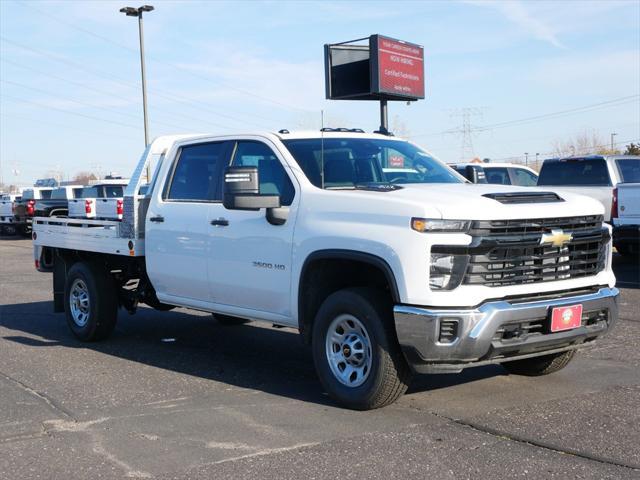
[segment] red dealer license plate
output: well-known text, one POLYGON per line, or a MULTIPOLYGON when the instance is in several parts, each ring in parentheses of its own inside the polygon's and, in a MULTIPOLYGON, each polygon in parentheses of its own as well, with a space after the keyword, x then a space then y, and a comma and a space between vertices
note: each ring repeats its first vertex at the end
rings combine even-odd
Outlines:
POLYGON ((558 332, 573 329, 581 326, 581 321, 583 306, 581 305, 575 305, 573 306, 561 307, 553 308, 551 319, 551 332, 558 332))

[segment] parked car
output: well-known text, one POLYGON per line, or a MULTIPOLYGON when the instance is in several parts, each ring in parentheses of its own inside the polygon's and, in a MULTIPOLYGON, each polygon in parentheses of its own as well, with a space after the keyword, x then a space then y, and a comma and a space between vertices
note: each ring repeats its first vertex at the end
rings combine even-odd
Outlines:
MULTIPOLYGON (((613 233, 613 244, 617 251, 623 255, 636 257, 640 256, 640 181, 637 183, 621 183, 614 189, 612 211, 613 233)), ((638 173, 638 180, 640 180, 640 173, 638 173)), ((626 177, 629 178, 628 172, 626 177)))
POLYGON ((95 183, 82 189, 80 197, 69 201, 69 217, 76 218, 87 218, 118 219, 122 219, 124 189, 127 184, 127 180, 104 180, 99 183, 95 183))
POLYGON ((528 186, 536 186, 538 175, 533 169, 522 165, 507 163, 463 163, 449 165, 473 183, 483 183, 507 185, 528 186), (476 170, 475 177, 473 170, 476 170))
POLYGON ((34 207, 34 217, 44 217, 57 216, 64 217, 68 216, 68 204, 69 200, 79 197, 83 188, 81 185, 68 185, 59 187, 52 190, 50 198, 36 200, 34 207))
POLYGON ((513 374, 546 375, 567 366, 579 347, 592 343, 616 324, 618 291, 612 269, 610 227, 603 224, 604 207, 593 199, 568 193, 559 194, 505 185, 468 185, 458 174, 417 146, 394 137, 354 132, 285 132, 273 133, 157 137, 141 158, 127 191, 137 191, 147 165, 159 158, 148 197, 125 196, 128 207, 119 229, 109 221, 92 220, 79 229, 80 220, 37 218, 34 230, 34 261, 38 270, 53 272, 54 311, 64 311, 70 331, 81 341, 104 339, 114 330, 119 306, 133 313, 141 301, 161 310, 179 306, 212 313, 227 325, 251 319, 297 328, 310 346, 322 387, 342 406, 363 410, 389 405, 407 390, 412 373, 453 373, 473 366, 500 363, 513 374), (403 168, 416 170, 420 181, 388 176, 383 158, 401 156, 403 168), (149 207, 143 213, 135 204, 143 202, 149 207))
POLYGON ((610 222, 612 210, 613 190, 618 183, 627 182, 640 182, 640 156, 617 156, 592 155, 588 156, 546 159, 543 163, 537 185, 547 187, 557 187, 558 191, 563 191, 582 194, 600 201, 605 208, 605 221, 610 222))
POLYGON ((35 215, 35 205, 38 200, 50 199, 53 189, 52 187, 35 187, 26 189, 22 192, 21 199, 14 204, 14 220, 17 231, 21 234, 26 236, 30 234, 31 230, 32 220, 35 215))
POLYGON ((21 194, 2 194, 0 197, 0 234, 14 235, 16 233, 15 216, 15 203, 21 199, 21 194))

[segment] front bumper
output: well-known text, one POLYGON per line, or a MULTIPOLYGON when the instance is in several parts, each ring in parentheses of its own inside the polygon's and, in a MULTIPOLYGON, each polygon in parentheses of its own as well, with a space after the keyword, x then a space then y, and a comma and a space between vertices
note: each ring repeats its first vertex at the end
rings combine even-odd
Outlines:
POLYGON ((597 291, 577 294, 572 293, 542 300, 520 299, 490 301, 471 309, 446 309, 398 305, 393 308, 397 337, 407 360, 417 373, 447 373, 458 372, 467 367, 496 363, 575 349, 593 340, 613 327, 618 318, 617 298, 620 292, 615 288, 600 287, 597 291), (581 326, 572 330, 554 333, 548 332, 551 308, 578 304, 583 305, 583 320, 581 326))

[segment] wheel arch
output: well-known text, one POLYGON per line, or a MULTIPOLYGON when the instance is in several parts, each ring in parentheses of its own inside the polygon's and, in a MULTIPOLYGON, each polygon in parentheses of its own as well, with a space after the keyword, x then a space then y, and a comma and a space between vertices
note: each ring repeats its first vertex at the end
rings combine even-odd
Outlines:
POLYGON ((305 343, 310 343, 314 313, 325 298, 332 293, 342 288, 347 287, 373 285, 386 288, 393 303, 401 303, 400 295, 395 275, 392 268, 386 260, 376 255, 356 250, 342 249, 325 249, 315 251, 309 254, 303 263, 299 277, 297 301, 298 327, 303 336, 305 343), (313 282, 319 283, 328 278, 335 281, 331 274, 326 272, 326 266, 331 265, 334 269, 340 266, 347 266, 351 269, 340 276, 340 281, 329 285, 313 285, 313 282), (364 280, 358 276, 364 272, 368 273, 368 278, 364 280), (356 284, 349 284, 349 280, 361 280, 356 284), (354 267, 362 268, 362 272, 355 272, 354 267))

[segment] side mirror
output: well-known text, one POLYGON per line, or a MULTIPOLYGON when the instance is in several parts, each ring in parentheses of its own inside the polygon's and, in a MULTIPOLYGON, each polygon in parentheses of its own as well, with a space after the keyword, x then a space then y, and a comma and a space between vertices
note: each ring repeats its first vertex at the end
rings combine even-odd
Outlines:
POLYGON ((259 176, 257 167, 246 166, 238 167, 230 166, 225 169, 224 182, 223 203, 224 207, 230 210, 258 210, 262 208, 280 208, 280 199, 279 195, 261 195, 259 192, 259 176))
POLYGON ((464 176, 473 183, 487 183, 485 174, 484 170, 481 166, 475 165, 467 165, 465 168, 464 176))

